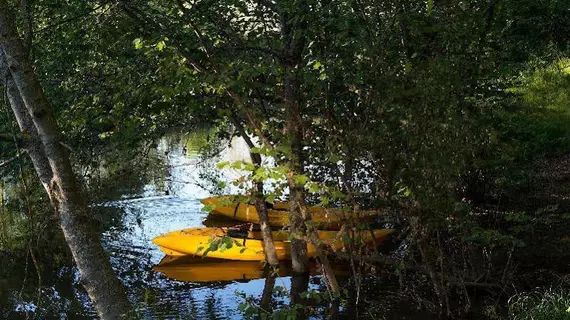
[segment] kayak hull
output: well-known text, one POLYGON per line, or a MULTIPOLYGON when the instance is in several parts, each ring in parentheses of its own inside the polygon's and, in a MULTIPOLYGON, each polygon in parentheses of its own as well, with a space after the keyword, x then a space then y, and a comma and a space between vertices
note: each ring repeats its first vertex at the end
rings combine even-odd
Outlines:
MULTIPOLYGON (((235 236, 229 228, 195 228, 173 231, 157 237, 152 240, 166 255, 180 256, 185 255, 197 255, 212 258, 243 261, 260 261, 265 260, 264 246, 260 232, 248 232, 239 237, 235 236)), ((274 231, 273 237, 278 260, 291 260, 291 248, 288 232, 274 231)), ((330 247, 334 251, 342 250, 344 246, 342 236, 337 231, 318 231, 318 235, 322 242, 330 247)), ((359 235, 363 243, 378 245, 391 233, 392 229, 379 229, 372 231, 364 231, 359 235)), ((308 243, 308 250, 307 254, 309 258, 316 256, 316 248, 308 243)))
MULTIPOLYGON (((211 214, 224 216, 233 219, 248 223, 260 224, 259 216, 255 206, 247 203, 237 203, 233 196, 216 196, 207 198, 201 200, 202 203, 213 208, 211 214)), ((356 215, 345 212, 341 209, 335 208, 327 208, 315 206, 310 206, 311 220, 317 227, 322 228, 334 229, 339 227, 344 221, 348 221, 349 219, 366 220, 377 216, 377 212, 373 210, 361 211, 356 215)), ((289 225, 289 220, 288 203, 284 202, 276 202, 272 208, 268 208, 268 222, 270 226, 277 227, 283 227, 289 225)))

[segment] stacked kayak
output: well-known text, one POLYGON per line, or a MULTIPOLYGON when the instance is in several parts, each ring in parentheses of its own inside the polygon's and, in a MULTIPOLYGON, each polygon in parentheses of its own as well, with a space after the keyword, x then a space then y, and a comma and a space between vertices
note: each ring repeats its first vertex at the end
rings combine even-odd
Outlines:
MULTIPOLYGON (((224 216, 241 222, 259 224, 260 222, 258 213, 254 205, 236 201, 234 196, 215 196, 200 200, 204 205, 208 206, 212 209, 211 214, 224 216)), ((318 227, 332 229, 337 228, 345 221, 352 219, 363 220, 370 219, 376 216, 377 212, 372 210, 364 211, 360 211, 357 215, 345 212, 341 209, 335 208, 327 208, 316 206, 310 206, 311 220, 318 227)), ((268 208, 268 222, 271 227, 283 227, 289 225, 289 207, 287 202, 277 202, 270 208, 268 208)))
MULTIPOLYGON (((211 258, 245 261, 263 261, 265 257, 261 232, 247 231, 237 231, 230 228, 219 227, 221 228, 196 228, 186 229, 170 232, 157 237, 152 240, 166 255, 174 256, 193 255, 206 255, 211 258)), ((291 245, 288 232, 280 231, 273 231, 273 238, 278 259, 288 261, 291 257, 291 245)), ((393 229, 379 229, 372 231, 364 230, 357 236, 365 244, 378 246, 393 229)), ((344 239, 338 231, 318 231, 319 238, 334 251, 342 250, 344 246, 344 239)), ((315 247, 308 244, 308 257, 316 257, 315 247)))
MULTIPOLYGON (((206 228, 192 228, 174 231, 159 236, 151 240, 168 256, 175 257, 196 256, 237 261, 265 261, 264 245, 261 232, 256 231, 252 228, 245 230, 230 226, 241 223, 260 224, 259 216, 254 205, 238 201, 236 196, 216 196, 204 199, 200 202, 212 209, 208 218, 214 218, 206 228), (227 221, 216 222, 216 218, 227 221)), ((318 238, 334 252, 345 250, 345 235, 331 229, 337 229, 345 222, 349 220, 364 220, 377 216, 377 211, 362 211, 357 214, 347 213, 341 209, 312 206, 309 210, 311 214, 312 222, 317 227, 327 229, 317 231, 318 238)), ((351 238, 357 240, 356 244, 371 246, 377 246, 394 230, 390 229, 378 229, 357 231, 351 238)), ((271 205, 268 209, 268 219, 270 227, 283 227, 289 225, 289 207, 287 202, 278 202, 271 205)), ((273 231, 272 235, 278 260, 291 260, 291 244, 289 232, 281 231, 273 231)), ((308 243, 308 258, 317 256, 316 248, 308 243)))

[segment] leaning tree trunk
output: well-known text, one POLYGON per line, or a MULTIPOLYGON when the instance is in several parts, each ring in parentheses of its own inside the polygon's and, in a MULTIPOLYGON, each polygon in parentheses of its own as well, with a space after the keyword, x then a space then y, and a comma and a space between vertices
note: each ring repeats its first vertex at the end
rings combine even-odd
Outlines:
POLYGON ((23 136, 27 138, 22 139, 20 147, 24 149, 32 159, 36 159, 36 161, 32 161, 35 170, 40 181, 49 194, 49 189, 50 181, 53 175, 37 132, 30 116, 25 108, 24 103, 20 96, 18 89, 15 84, 9 71, 2 68, 2 73, 5 84, 6 92, 10 106, 23 136))
POLYGON ((28 113, 43 147, 43 152, 29 153, 37 173, 45 187, 59 217, 59 223, 81 275, 82 282, 101 319, 119 319, 134 313, 122 285, 113 272, 107 255, 101 245, 98 233, 82 196, 67 152, 60 142, 60 132, 53 111, 44 94, 41 86, 26 56, 22 42, 11 19, 13 17, 8 11, 8 6, 5 0, 0 0, 0 46, 2 55, 23 102, 23 106, 16 103, 12 106, 16 116, 28 113), (24 105, 26 110, 20 110, 24 105), (52 177, 47 181, 48 176, 52 177))

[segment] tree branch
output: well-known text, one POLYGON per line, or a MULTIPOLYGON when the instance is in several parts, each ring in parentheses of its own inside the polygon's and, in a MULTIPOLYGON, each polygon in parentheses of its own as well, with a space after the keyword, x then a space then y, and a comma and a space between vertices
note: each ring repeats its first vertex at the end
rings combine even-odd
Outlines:
MULTIPOLYGON (((21 152, 9 159, 0 161, 0 168, 6 167, 7 166, 18 159, 23 153, 21 152)), ((23 150, 21 151, 25 152, 27 151, 23 150)))
MULTIPOLYGON (((196 60, 192 55, 192 52, 188 50, 174 33, 150 18, 139 8, 132 6, 129 0, 119 0, 118 3, 127 15, 137 22, 141 26, 145 33, 150 34, 154 29, 168 35, 174 45, 178 50, 180 55, 186 59, 186 63, 192 68, 201 73, 208 72, 214 74, 219 72, 216 62, 206 53, 210 67, 208 68, 200 61, 196 60)), ((254 133, 258 136, 267 147, 271 147, 272 145, 264 134, 254 114, 254 110, 250 107, 242 96, 229 88, 225 90, 226 95, 233 101, 237 108, 242 114, 246 124, 253 128, 254 133)), ((195 24, 192 24, 193 31, 198 35, 200 41, 205 41, 205 38, 201 37, 200 29, 197 29, 195 24)), ((181 11, 189 13, 182 2, 178 2, 181 11)), ((201 43, 205 48, 213 46, 210 44, 201 43)))
POLYGON ((190 18, 190 13, 189 9, 185 7, 183 2, 181 1, 183 0, 177 0, 177 4, 179 9, 182 13, 188 17, 188 20, 193 30, 200 41, 200 43, 208 58, 209 59, 211 58, 210 51, 211 48, 209 43, 206 40, 203 34, 198 26, 190 18))
MULTIPOLYGON (((166 31, 164 27, 158 23, 147 17, 141 10, 130 5, 129 1, 125 0, 119 0, 119 5, 126 14, 141 25, 143 32, 147 34, 151 34, 148 30, 147 26, 151 26, 151 29, 158 30, 166 33, 174 37, 174 33, 166 31)), ((196 71, 201 73, 207 70, 198 60, 194 59, 185 47, 181 45, 181 42, 173 38, 173 42, 175 46, 186 60, 189 65, 196 71)))
POLYGON ((482 47, 486 39, 486 38, 490 31, 494 17, 495 9, 497 5, 500 0, 491 0, 489 6, 486 11, 486 16, 484 28, 480 38, 480 47, 482 47))
POLYGON ((33 35, 33 24, 31 10, 31 5, 29 0, 21 0, 21 9, 23 13, 24 25, 23 40, 25 49, 29 56, 31 52, 32 47, 33 35))
POLYGON ((49 30, 50 29, 55 28, 72 21, 78 19, 85 17, 100 9, 110 3, 111 2, 105 2, 100 5, 93 8, 81 14, 67 18, 50 25, 44 27, 36 31, 36 33, 41 33, 49 30))
POLYGON ((9 142, 13 142, 14 140, 18 140, 18 137, 12 134, 8 133, 0 133, 0 141, 9 142))
POLYGON ((233 47, 234 50, 239 51, 252 51, 267 54, 279 60, 282 56, 279 52, 266 48, 251 46, 247 46, 243 45, 245 46, 237 46, 233 47))

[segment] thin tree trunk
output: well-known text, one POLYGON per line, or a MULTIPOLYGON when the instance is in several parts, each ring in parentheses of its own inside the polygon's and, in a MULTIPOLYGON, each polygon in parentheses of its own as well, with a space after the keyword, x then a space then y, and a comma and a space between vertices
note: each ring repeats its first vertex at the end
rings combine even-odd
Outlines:
MULTIPOLYGON (((317 231, 310 223, 307 227, 307 235, 310 243, 315 247, 317 255, 322 266, 323 270, 323 274, 327 282, 329 290, 334 294, 333 299, 336 299, 340 293, 340 288, 337 280, 329 260, 326 254, 327 247, 320 239, 318 236, 317 231)), ((297 192, 298 209, 300 210, 302 216, 305 221, 310 221, 310 213, 307 205, 304 199, 304 192, 297 192)))
MULTIPOLYGON (((81 280, 101 319, 121 319, 128 315, 135 315, 123 287, 114 274, 107 255, 101 245, 98 233, 82 196, 67 152, 60 142, 60 132, 53 111, 44 94, 41 86, 28 60, 21 40, 13 23, 5 0, 0 0, 0 46, 9 71, 30 117, 43 147, 44 156, 32 153, 30 155, 38 174, 44 185, 59 217, 60 225, 81 275, 81 280), (51 178, 47 181, 49 175, 48 166, 51 170, 51 178)), ((26 113, 16 102, 13 106, 16 116, 26 113)))
MULTIPOLYGON (((264 250, 267 262, 273 267, 277 267, 279 263, 277 256, 270 226, 268 220, 268 212, 264 197, 263 182, 256 182, 254 187, 255 189, 255 206, 258 213, 264 245, 264 250)), ((262 164, 260 155, 251 151, 255 146, 252 141, 243 128, 240 122, 235 117, 231 117, 233 122, 242 137, 250 149, 250 155, 253 163, 256 169, 261 167, 262 164)))
POLYGON ((295 65, 286 65, 286 73, 284 77, 284 91, 285 101, 288 107, 287 118, 285 123, 287 134, 289 135, 291 143, 291 154, 289 157, 289 166, 288 181, 290 193, 290 210, 291 232, 294 236, 291 242, 291 247, 292 267, 294 272, 299 273, 303 273, 308 272, 308 268, 307 245, 305 240, 298 239, 306 235, 311 243, 316 249, 320 261, 323 267, 324 275, 331 291, 336 295, 340 292, 339 286, 329 261, 325 253, 324 249, 314 227, 307 226, 307 222, 311 220, 311 216, 307 205, 305 201, 305 193, 304 186, 299 186, 295 181, 294 176, 304 174, 303 142, 304 138, 303 124, 301 116, 301 101, 300 84, 295 69, 295 65))
POLYGON ((38 134, 30 117, 26 110, 22 99, 9 71, 5 68, 2 68, 4 72, 2 72, 6 89, 6 93, 11 108, 22 135, 26 137, 22 146, 27 152, 32 159, 38 159, 38 161, 33 161, 34 168, 40 181, 49 194, 49 187, 52 176, 51 168, 43 150, 43 146, 38 136, 38 134))
MULTIPOLYGON (((302 298, 302 293, 308 291, 309 277, 309 273, 303 274, 293 274, 291 278, 290 303, 291 306, 300 305, 306 305, 306 300, 302 298)), ((296 319, 306 319, 307 317, 305 308, 296 308, 296 319)))
POLYGON ((278 260, 272 235, 271 227, 268 222, 268 213, 267 208, 263 194, 263 182, 256 182, 255 199, 255 205, 260 221, 260 226, 262 233, 264 245, 264 250, 267 261, 271 266, 276 267, 279 265, 279 260, 278 260))
POLYGON ((294 176, 304 174, 304 157, 303 146, 305 134, 301 108, 302 104, 302 98, 299 71, 299 67, 303 65, 302 56, 307 41, 306 36, 306 30, 308 23, 308 16, 309 8, 306 1, 300 1, 298 8, 299 12, 294 13, 298 19, 291 19, 288 12, 284 10, 281 16, 282 28, 282 40, 284 44, 284 58, 280 60, 283 68, 283 99, 286 106, 285 132, 290 141, 291 153, 289 157, 289 171, 287 176, 290 194, 290 212, 291 232, 294 236, 291 242, 291 248, 292 268, 294 273, 308 273, 307 242, 302 238, 306 235, 315 248, 320 261, 323 267, 324 274, 330 289, 336 295, 340 294, 339 286, 323 247, 314 228, 306 223, 312 219, 305 201, 305 193, 304 186, 297 185, 294 176))
POLYGON ((296 77, 291 71, 286 73, 284 78, 285 102, 288 108, 287 117, 285 124, 285 130, 291 141, 291 153, 289 156, 289 170, 288 175, 289 193, 290 231, 293 236, 291 243, 291 249, 292 269, 294 273, 300 274, 308 272, 308 267, 307 244, 304 238, 307 234, 306 221, 311 217, 303 217, 301 210, 301 204, 304 203, 304 191, 302 186, 298 186, 294 179, 295 175, 303 174, 304 170, 303 168, 302 149, 303 133, 299 102, 300 98, 299 87, 296 77))
MULTIPOLYGON (((260 312, 267 314, 269 317, 273 313, 272 306, 272 298, 276 280, 277 276, 273 267, 267 267, 265 270, 266 274, 264 287, 262 295, 260 302, 260 312)), ((262 319, 261 314, 260 315, 259 319, 262 319)))

